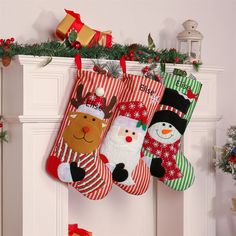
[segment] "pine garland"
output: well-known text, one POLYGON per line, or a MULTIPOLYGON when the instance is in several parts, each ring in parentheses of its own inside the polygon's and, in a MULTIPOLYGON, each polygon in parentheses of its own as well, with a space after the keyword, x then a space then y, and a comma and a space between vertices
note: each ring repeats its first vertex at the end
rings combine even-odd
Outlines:
POLYGON ((220 149, 220 158, 217 160, 216 165, 219 169, 221 169, 223 172, 232 174, 233 179, 235 179, 236 181, 236 126, 231 126, 228 130, 227 134, 228 138, 228 140, 226 144, 220 149))
MULTIPOLYGON (((110 48, 105 48, 102 46, 97 45, 89 48, 85 47, 76 48, 71 46, 67 41, 59 42, 61 41, 52 40, 54 41, 50 41, 34 44, 18 44, 16 41, 9 46, 8 55, 10 57, 17 55, 28 55, 39 56, 62 57, 73 57, 80 52, 81 58, 90 58, 97 59, 101 58, 111 60, 118 60, 124 55, 126 56, 126 60, 137 61, 144 63, 151 63, 155 62, 164 63, 170 63, 183 64, 187 56, 178 52, 174 49, 155 50, 147 46, 142 45, 138 44, 126 45, 115 44, 110 48)), ((0 46, 0 58, 4 57, 4 48, 0 46)))

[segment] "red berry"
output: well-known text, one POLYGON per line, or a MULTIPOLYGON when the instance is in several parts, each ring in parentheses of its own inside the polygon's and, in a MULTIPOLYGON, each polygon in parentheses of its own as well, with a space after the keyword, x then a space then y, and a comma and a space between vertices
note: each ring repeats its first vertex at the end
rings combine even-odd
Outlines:
POLYGON ((158 82, 162 82, 162 78, 157 74, 155 74, 155 77, 158 82))
POLYGON ((98 70, 98 66, 96 65, 94 65, 93 69, 96 73, 98 70))
POLYGON ((4 42, 4 40, 2 39, 0 39, 0 43, 3 44, 4 42))
POLYGON ((9 39, 6 40, 6 45, 10 46, 9 45, 11 44, 11 40, 9 39))
POLYGON ((195 60, 191 63, 196 64, 197 64, 197 61, 195 60))
POLYGON ((9 48, 8 45, 5 45, 4 48, 5 50, 9 48))
POLYGON ((134 52, 132 51, 131 52, 130 50, 129 55, 131 58, 134 56, 134 52))
POLYGON ((138 52, 140 56, 141 55, 144 53, 141 51, 138 52))
POLYGON ((71 46, 74 47, 75 46, 75 42, 71 42, 71 46))
POLYGON ((145 66, 142 70, 143 73, 147 73, 149 71, 149 67, 147 66, 145 66))
POLYGON ((79 43, 78 42, 75 46, 76 49, 80 49, 81 48, 81 44, 79 43))
POLYGON ((131 57, 131 61, 135 61, 135 57, 133 57, 135 56, 131 57))
POLYGON ((13 37, 9 40, 11 40, 12 43, 15 39, 13 37))
POLYGON ((174 60, 175 63, 181 62, 179 61, 182 60, 178 57, 177 56, 174 60))
POLYGON ((157 63, 159 59, 159 58, 157 55, 154 59, 157 63))
POLYGON ((153 62, 152 58, 148 58, 148 63, 152 63, 153 62))

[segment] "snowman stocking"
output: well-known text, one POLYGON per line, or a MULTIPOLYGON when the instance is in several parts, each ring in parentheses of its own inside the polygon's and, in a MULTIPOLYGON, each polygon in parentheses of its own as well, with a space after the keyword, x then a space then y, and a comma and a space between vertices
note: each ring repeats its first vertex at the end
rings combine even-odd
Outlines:
MULTIPOLYGON (((109 189, 107 186, 112 186, 112 178, 109 170, 98 157, 97 153, 97 149, 100 144, 102 137, 112 113, 114 107, 122 89, 123 81, 104 75, 89 71, 80 71, 74 85, 55 143, 47 161, 46 168, 49 174, 63 182, 71 185, 85 196, 91 199, 100 199, 106 196, 109 189), (101 188, 102 190, 99 195, 91 194, 101 188)), ((81 63, 77 63, 80 70, 81 63)))
POLYGON ((156 110, 164 92, 164 86, 156 81, 141 76, 125 74, 124 87, 120 103, 119 103, 115 112, 115 117, 107 134, 102 144, 100 151, 102 160, 104 161, 111 171, 113 180, 118 186, 128 193, 138 195, 143 194, 147 189, 150 179, 150 175, 149 168, 141 158, 141 148, 146 132, 147 125, 149 124, 153 115, 156 110))
POLYGON ((145 159, 150 167, 150 171, 152 175, 158 178, 171 188, 173 189, 182 191, 191 186, 194 180, 194 173, 193 168, 191 165, 183 155, 181 151, 179 151, 181 142, 181 138, 184 133, 188 123, 189 122, 196 104, 201 88, 201 83, 193 79, 164 73, 164 83, 166 87, 159 110, 156 112, 146 135, 142 150, 144 154, 145 159))

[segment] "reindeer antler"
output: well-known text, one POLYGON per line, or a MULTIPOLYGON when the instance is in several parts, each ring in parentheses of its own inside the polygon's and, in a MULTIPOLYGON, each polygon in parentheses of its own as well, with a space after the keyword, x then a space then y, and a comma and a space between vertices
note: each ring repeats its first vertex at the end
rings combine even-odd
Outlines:
POLYGON ((104 98, 104 102, 105 106, 103 110, 105 115, 104 118, 106 119, 111 117, 112 113, 113 112, 110 112, 116 103, 117 99, 116 96, 113 96, 108 106, 106 106, 106 98, 104 98))
POLYGON ((92 93, 88 92, 84 98, 82 96, 83 88, 83 84, 81 84, 77 87, 76 96, 76 100, 75 98, 71 99, 71 104, 76 108, 78 108, 82 103, 83 105, 83 101, 92 93))

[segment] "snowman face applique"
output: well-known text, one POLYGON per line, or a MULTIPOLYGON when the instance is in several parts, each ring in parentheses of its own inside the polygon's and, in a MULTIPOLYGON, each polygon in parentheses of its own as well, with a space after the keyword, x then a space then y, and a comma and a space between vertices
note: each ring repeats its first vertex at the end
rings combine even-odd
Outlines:
POLYGON ((149 129, 148 131, 151 137, 157 141, 163 143, 168 144, 173 143, 180 139, 181 135, 179 131, 171 124, 167 122, 160 122, 153 124, 149 129))

